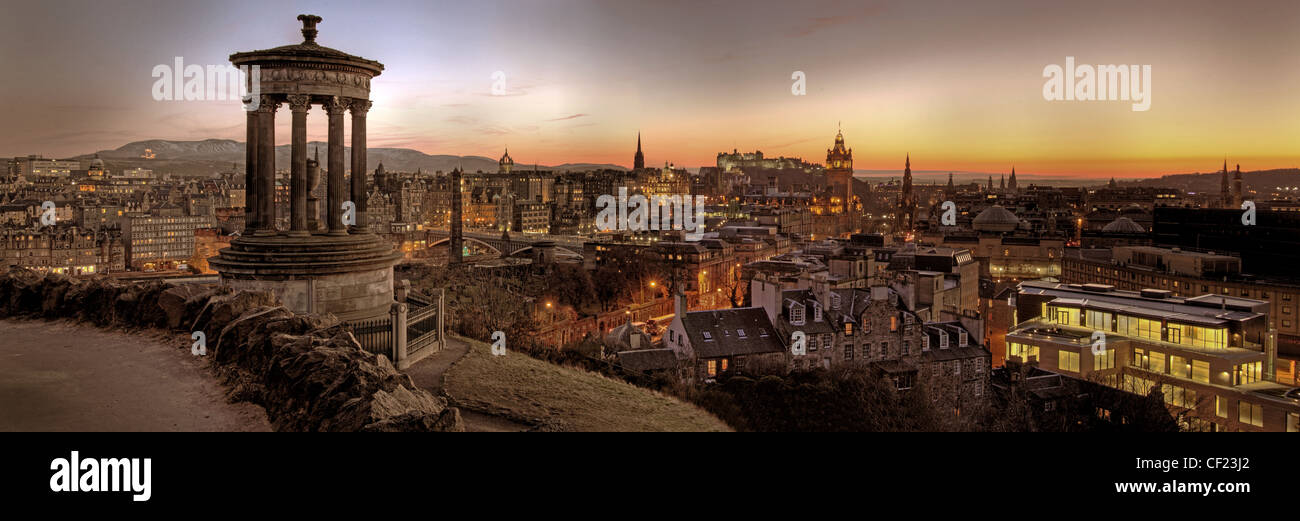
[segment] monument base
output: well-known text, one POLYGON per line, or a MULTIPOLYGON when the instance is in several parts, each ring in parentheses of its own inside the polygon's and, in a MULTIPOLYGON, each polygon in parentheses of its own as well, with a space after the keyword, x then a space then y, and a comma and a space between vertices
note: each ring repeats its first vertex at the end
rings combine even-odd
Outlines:
POLYGON ((340 236, 313 233, 310 237, 292 237, 281 235, 242 237, 232 240, 230 248, 221 249, 219 255, 208 262, 220 274, 221 282, 239 290, 269 291, 277 295, 287 308, 298 313, 331 313, 343 321, 356 321, 386 317, 393 302, 393 267, 401 258, 401 254, 394 251, 390 243, 371 233, 362 233, 340 236))

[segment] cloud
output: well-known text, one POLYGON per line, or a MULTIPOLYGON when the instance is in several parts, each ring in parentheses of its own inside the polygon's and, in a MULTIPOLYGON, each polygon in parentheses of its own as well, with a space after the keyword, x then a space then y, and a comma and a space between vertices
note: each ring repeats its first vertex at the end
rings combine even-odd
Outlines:
POLYGON ((574 119, 588 116, 588 114, 582 113, 578 113, 567 116, 551 119, 544 120, 549 122, 570 120, 574 119))
POLYGON ((815 32, 825 29, 846 24, 880 12, 879 7, 867 7, 856 13, 845 13, 821 17, 815 17, 796 27, 786 34, 790 37, 800 37, 807 36, 815 32))

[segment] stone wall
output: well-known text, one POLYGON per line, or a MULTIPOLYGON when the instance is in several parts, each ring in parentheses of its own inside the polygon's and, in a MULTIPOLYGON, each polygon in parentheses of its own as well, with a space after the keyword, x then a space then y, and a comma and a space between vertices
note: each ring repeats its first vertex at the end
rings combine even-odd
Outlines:
POLYGON ((397 371, 386 357, 362 351, 354 338, 333 316, 295 314, 282 305, 272 293, 235 291, 228 287, 204 285, 168 285, 161 282, 133 283, 114 281, 108 278, 80 279, 16 269, 0 277, 0 317, 67 318, 89 322, 101 327, 156 328, 187 332, 202 331, 206 334, 207 355, 229 388, 230 400, 253 402, 263 407, 276 430, 288 431, 463 431, 459 412, 443 399, 417 387, 409 377, 397 371))

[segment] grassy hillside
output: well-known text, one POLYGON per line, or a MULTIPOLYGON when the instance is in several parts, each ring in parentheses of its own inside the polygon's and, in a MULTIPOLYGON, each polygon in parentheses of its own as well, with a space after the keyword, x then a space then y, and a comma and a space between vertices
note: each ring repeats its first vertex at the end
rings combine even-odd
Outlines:
POLYGON ((670 397, 596 374, 551 364, 514 351, 499 357, 491 355, 489 346, 481 342, 465 339, 470 345, 469 353, 449 369, 445 376, 444 390, 463 408, 501 416, 550 431, 731 431, 726 424, 699 408, 670 397))

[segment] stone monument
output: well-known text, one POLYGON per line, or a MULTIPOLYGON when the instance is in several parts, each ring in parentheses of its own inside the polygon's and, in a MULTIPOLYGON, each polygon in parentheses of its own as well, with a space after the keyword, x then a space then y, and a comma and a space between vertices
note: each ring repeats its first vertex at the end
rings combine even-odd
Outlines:
POLYGON ((244 232, 208 262, 220 274, 221 282, 237 289, 273 291, 292 311, 306 313, 332 313, 345 322, 386 317, 393 300, 393 267, 402 257, 389 242, 366 230, 366 115, 371 105, 369 98, 370 81, 384 70, 381 63, 318 45, 316 24, 323 20, 316 15, 301 15, 303 43, 230 55, 234 66, 257 66, 260 74, 248 74, 249 82, 259 81, 260 99, 246 105, 247 112, 246 215, 244 232), (325 222, 316 224, 319 213, 309 218, 309 178, 305 121, 310 106, 320 104, 328 115, 325 222), (275 217, 275 112, 287 102, 291 113, 290 218, 287 230, 277 229, 275 217), (351 113, 351 183, 345 184, 344 113, 351 113))

